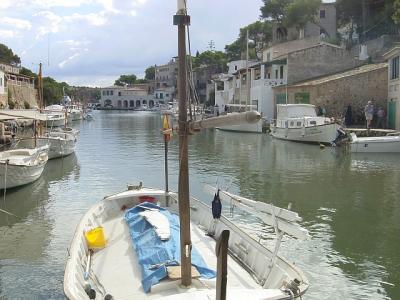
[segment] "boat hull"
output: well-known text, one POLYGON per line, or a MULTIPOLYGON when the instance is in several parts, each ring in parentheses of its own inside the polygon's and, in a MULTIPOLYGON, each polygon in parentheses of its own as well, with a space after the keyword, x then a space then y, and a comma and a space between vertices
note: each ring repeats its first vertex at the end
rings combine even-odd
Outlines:
POLYGON ((225 131, 239 132, 252 133, 262 133, 262 121, 259 121, 259 122, 251 124, 247 124, 233 125, 227 126, 217 127, 217 129, 225 131))
POLYGON ((6 151, 2 153, 0 163, 0 189, 11 188, 28 184, 38 179, 41 175, 48 160, 48 147, 44 146, 33 150, 29 149, 19 149, 6 151), (31 152, 30 156, 21 157, 16 159, 18 153, 22 152, 31 152), (7 158, 6 155, 10 155, 7 158), (8 161, 6 166, 6 160, 8 161))
MULTIPOLYGON (((140 203, 140 197, 152 198, 164 208, 168 200, 168 211, 178 214, 178 198, 176 193, 167 193, 163 191, 143 188, 138 190, 130 190, 107 197, 97 203, 85 214, 77 227, 71 244, 64 275, 64 293, 68 299, 88 299, 84 289, 85 282, 84 275, 88 250, 85 238, 83 233, 94 226, 100 226, 104 228, 105 237, 108 241, 105 248, 96 252, 91 259, 91 269, 92 275, 101 286, 94 281, 90 282, 92 288, 110 294, 116 299, 158 299, 169 296, 169 299, 189 299, 193 292, 202 294, 206 292, 215 295, 216 282, 212 279, 207 280, 199 278, 193 279, 191 289, 181 289, 179 280, 163 280, 153 286, 150 293, 144 293, 141 284, 140 271, 135 253, 130 238, 128 228, 124 221, 124 210, 140 203), (119 274, 116 281, 115 272, 119 274)), ((229 278, 228 283, 228 289, 232 296, 232 291, 240 289, 249 295, 253 295, 248 299, 289 299, 290 295, 281 290, 284 280, 288 281, 297 278, 301 283, 299 287, 300 295, 308 289, 309 284, 303 273, 297 268, 279 256, 273 261, 273 253, 243 231, 223 216, 216 223, 211 212, 211 207, 201 201, 191 198, 190 202, 191 212, 191 232, 193 244, 204 258, 210 268, 216 268, 215 245, 215 239, 205 234, 213 227, 216 240, 223 230, 230 230, 230 237, 229 241, 230 257, 228 265, 229 278), (270 268, 270 263, 277 267, 270 268), (256 294, 263 295, 257 298, 256 294)))
POLYGON ((329 144, 333 142, 336 138, 338 134, 338 130, 341 129, 339 125, 335 123, 331 123, 327 124, 307 127, 291 128, 285 128, 277 127, 273 125, 271 128, 271 135, 276 138, 285 140, 301 142, 312 143, 320 143, 329 144))
POLYGON ((40 146, 49 145, 49 151, 48 155, 49 159, 52 159, 59 158, 67 156, 71 154, 75 151, 75 146, 76 142, 75 139, 66 139, 59 137, 43 137, 45 138, 40 138, 39 137, 38 142, 40 146))
POLYGON ((382 137, 376 137, 356 138, 352 137, 352 141, 350 144, 350 151, 354 153, 400 153, 400 136, 386 136, 382 137))
POLYGON ((49 119, 45 121, 45 126, 48 127, 58 127, 65 126, 65 118, 56 118, 52 119, 49 119))

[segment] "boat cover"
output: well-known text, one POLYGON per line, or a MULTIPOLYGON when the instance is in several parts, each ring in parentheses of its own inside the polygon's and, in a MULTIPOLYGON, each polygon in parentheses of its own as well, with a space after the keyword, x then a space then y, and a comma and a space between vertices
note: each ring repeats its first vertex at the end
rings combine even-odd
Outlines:
MULTIPOLYGON (((145 202, 128 210, 125 214, 125 219, 129 228, 130 234, 142 273, 142 287, 147 294, 151 289, 151 286, 156 284, 161 280, 167 276, 167 266, 179 265, 180 259, 180 241, 179 218, 177 215, 171 213, 167 210, 149 202, 145 202), (157 209, 168 218, 170 225, 170 231, 171 235, 169 239, 162 241, 157 234, 154 227, 139 213, 147 209, 157 209)), ((204 260, 197 250, 193 247, 191 252, 192 265, 195 266, 201 277, 209 279, 216 277, 216 272, 208 268, 204 260)))

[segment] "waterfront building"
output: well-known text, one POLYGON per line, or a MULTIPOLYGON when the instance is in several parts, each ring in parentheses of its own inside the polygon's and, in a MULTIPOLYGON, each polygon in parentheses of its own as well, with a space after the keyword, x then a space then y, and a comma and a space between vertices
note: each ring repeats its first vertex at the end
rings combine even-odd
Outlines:
POLYGON ((146 88, 135 87, 109 86, 111 87, 101 88, 101 97, 100 101, 101 107, 105 108, 122 109, 136 109, 151 108, 159 105, 159 99, 155 98, 153 93, 149 93, 149 90, 146 88))
POLYGON ((353 118, 356 123, 363 124, 365 120, 364 113, 364 108, 368 100, 372 100, 375 107, 386 107, 387 103, 387 63, 380 63, 378 64, 369 64, 346 71, 337 73, 287 85, 273 87, 274 97, 279 105, 284 103, 295 104, 311 104, 325 108, 329 116, 340 117, 344 117, 348 105, 352 106, 353 118))
POLYGON ((37 91, 34 85, 34 78, 20 74, 21 69, 20 65, 13 65, 2 63, 0 63, 0 107, 3 108, 7 107, 18 108, 28 108, 37 107, 37 91))
POLYGON ((387 88, 388 94, 388 110, 387 114, 388 118, 388 127, 392 129, 400 130, 400 68, 400 47, 394 47, 383 56, 388 62, 388 74, 387 72, 388 82, 387 88))
POLYGON ((178 67, 178 62, 177 58, 172 58, 167 64, 159 66, 155 66, 155 82, 156 88, 173 87, 176 89, 177 85, 178 67))

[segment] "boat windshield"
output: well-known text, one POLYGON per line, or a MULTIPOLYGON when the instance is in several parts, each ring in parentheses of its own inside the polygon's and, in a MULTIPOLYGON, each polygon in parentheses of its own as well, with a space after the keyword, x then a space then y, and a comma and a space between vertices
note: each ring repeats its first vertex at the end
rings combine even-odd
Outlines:
POLYGON ((315 117, 317 116, 315 108, 315 106, 311 105, 278 105, 277 108, 277 117, 278 119, 289 118, 310 117, 315 117))

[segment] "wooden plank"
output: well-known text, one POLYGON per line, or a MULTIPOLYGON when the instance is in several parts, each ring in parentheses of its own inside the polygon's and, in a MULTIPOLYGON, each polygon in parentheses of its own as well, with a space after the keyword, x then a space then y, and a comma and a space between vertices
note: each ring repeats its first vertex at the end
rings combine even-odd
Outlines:
POLYGON ((217 265, 216 293, 216 300, 226 300, 227 279, 228 267, 227 269, 228 248, 228 244, 229 240, 230 232, 229 230, 223 230, 218 240, 216 245, 217 265))

